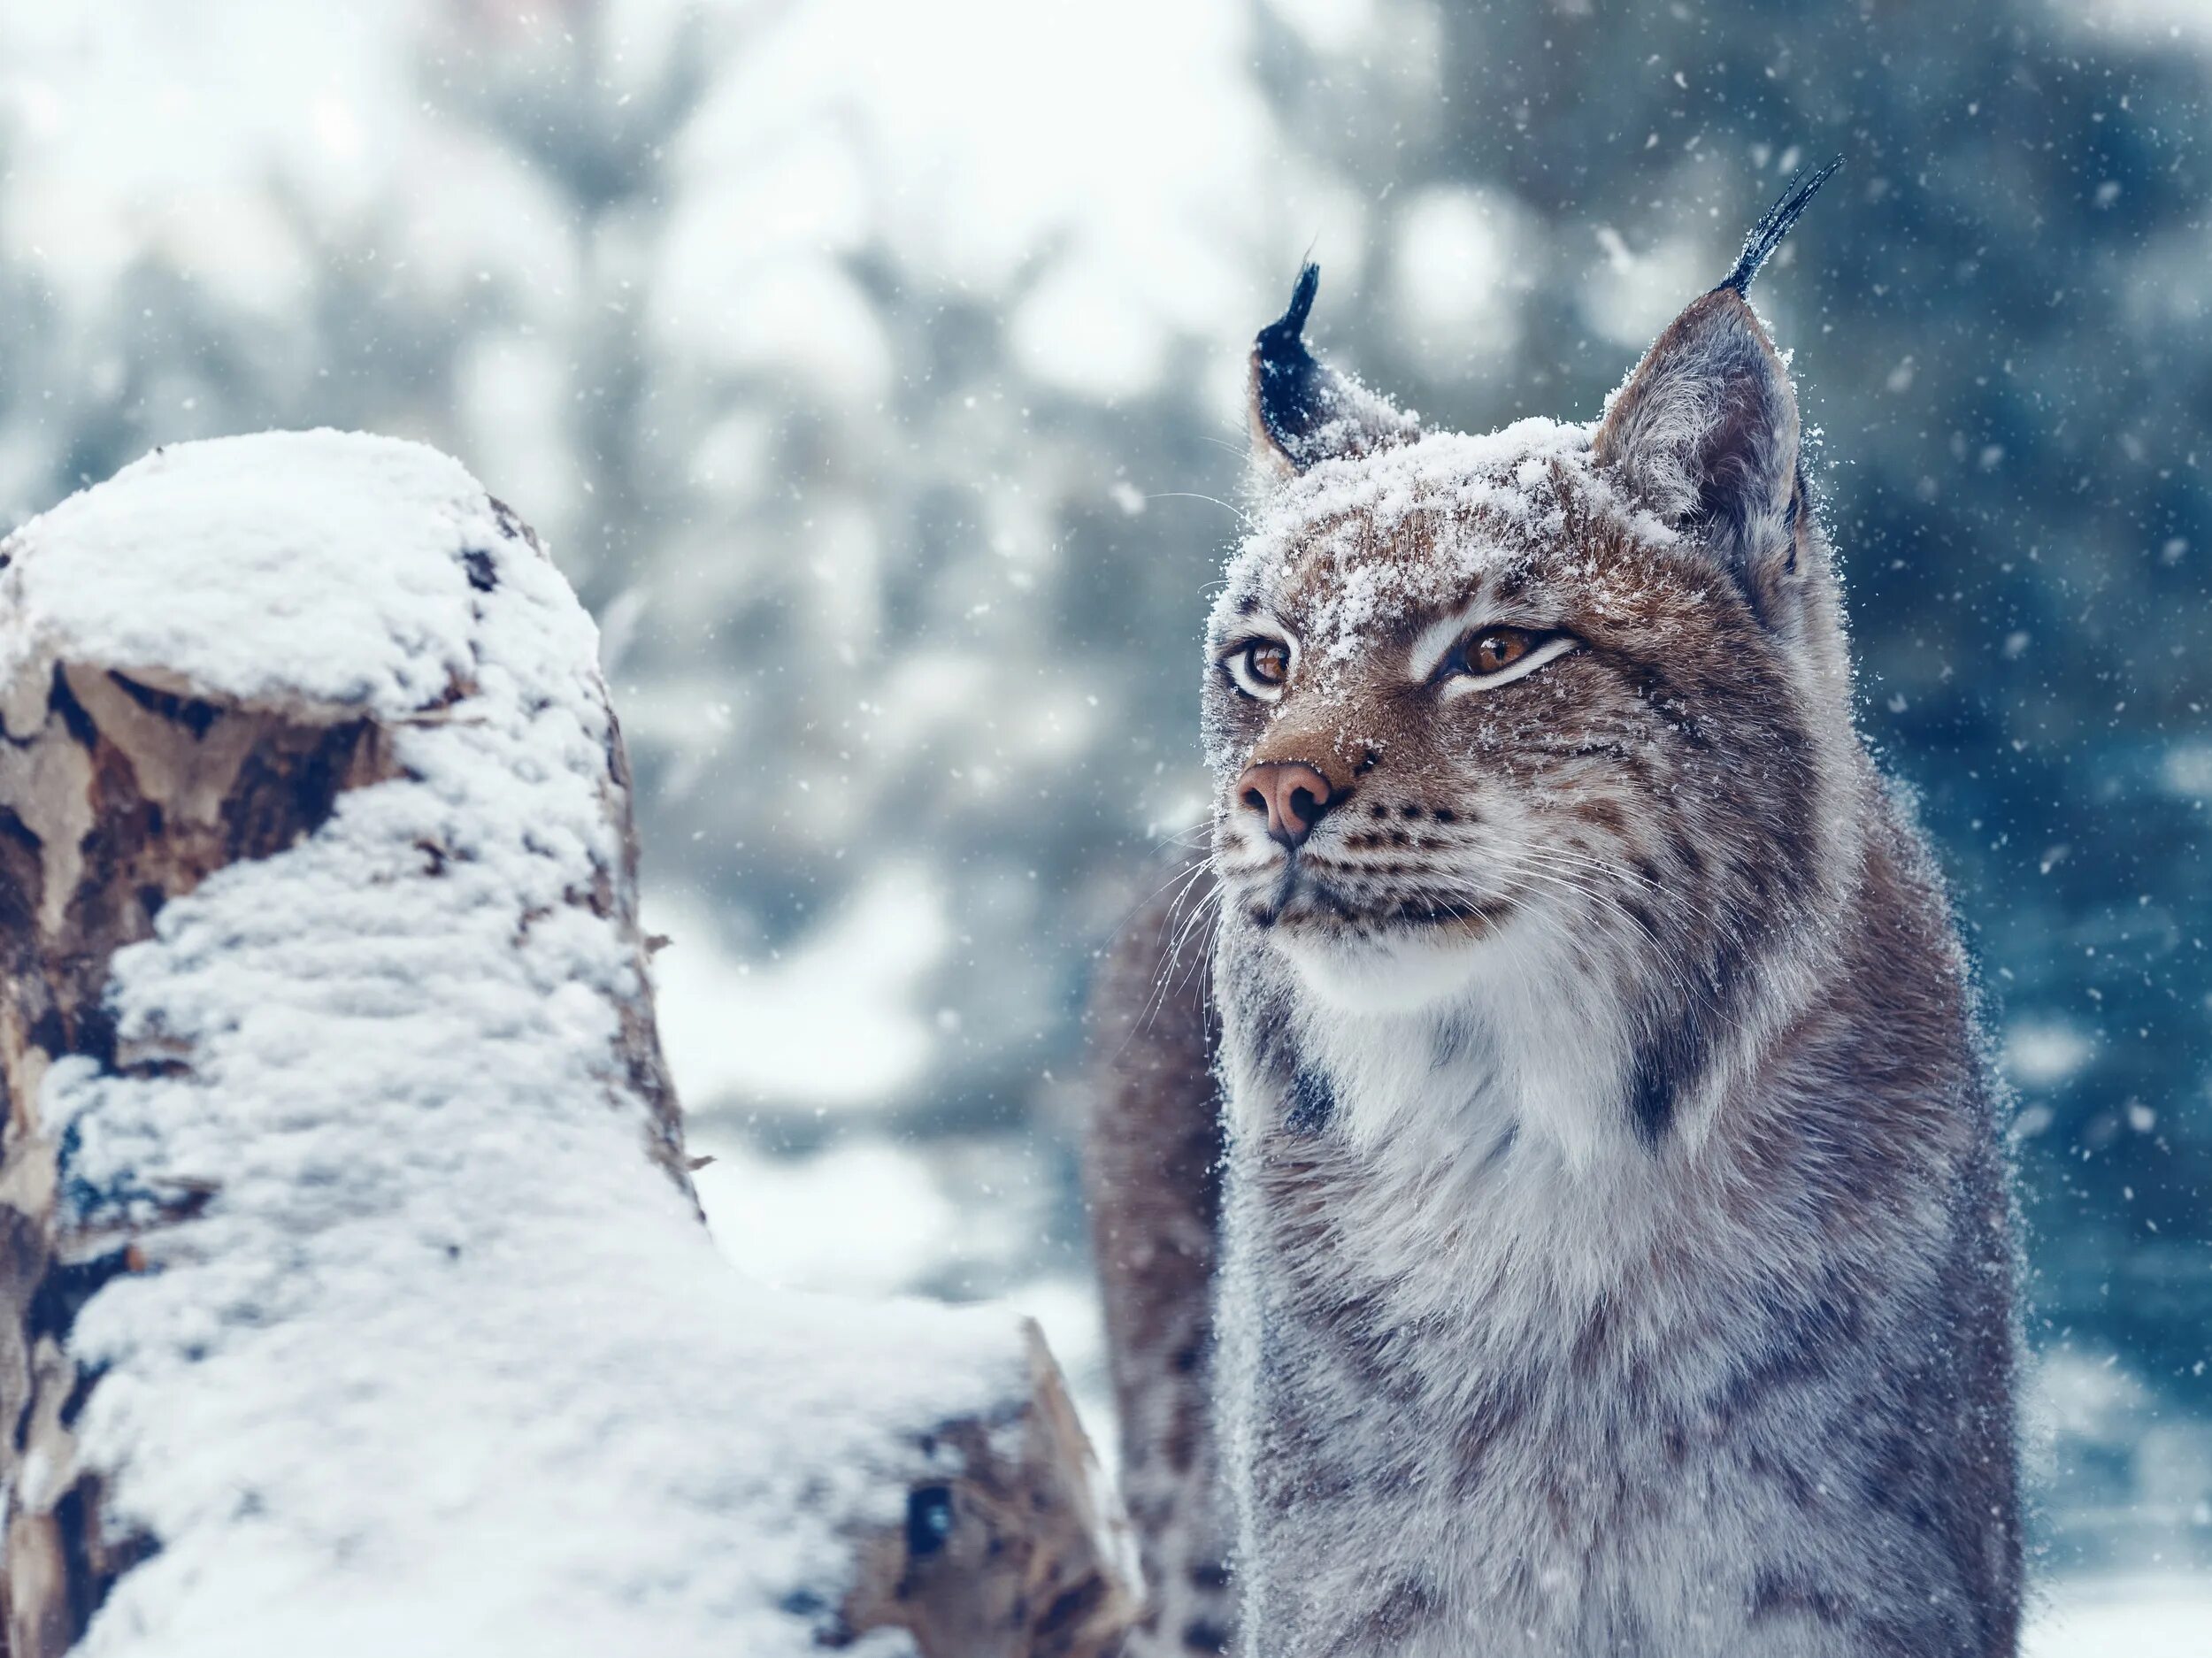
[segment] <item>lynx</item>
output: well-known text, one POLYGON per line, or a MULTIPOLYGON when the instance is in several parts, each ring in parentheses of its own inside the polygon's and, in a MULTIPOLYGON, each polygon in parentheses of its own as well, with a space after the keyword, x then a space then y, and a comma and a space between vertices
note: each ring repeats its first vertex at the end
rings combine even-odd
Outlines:
POLYGON ((1131 1495, 1155 1600, 1135 1652, 1239 1651, 1262 1657, 1980 1658, 2014 1653, 2022 1582, 2013 1397, 2015 1262, 2009 1199, 1968 971, 1931 852, 1857 733, 1835 555, 1809 498, 1794 387, 1747 290, 1829 169, 1792 190, 1755 228, 1729 278, 1683 310, 1588 426, 1527 419, 1486 437, 1437 433, 1313 357, 1302 338, 1317 279, 1310 265, 1251 357, 1255 449, 1271 480, 1208 622, 1203 739, 1213 774, 1211 987, 1156 940, 1130 946, 1108 995, 1110 1075, 1093 1134, 1093 1186, 1131 1495))

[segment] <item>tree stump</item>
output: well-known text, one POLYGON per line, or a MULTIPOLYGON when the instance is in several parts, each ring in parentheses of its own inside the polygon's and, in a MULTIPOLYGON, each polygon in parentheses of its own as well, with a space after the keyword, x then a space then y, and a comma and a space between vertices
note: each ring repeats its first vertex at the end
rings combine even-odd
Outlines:
POLYGON ((0 542, 0 1394, 6 1519, 0 1600, 11 1655, 336 1652, 776 1654, 829 1647, 948 1658, 1114 1653, 1131 1610, 1118 1531, 1056 1370, 1033 1325, 990 1309, 856 1305, 759 1289, 720 1262, 698 1216, 638 929, 627 769, 587 617, 527 528, 443 456, 392 441, 319 432, 222 441, 161 450, 0 542))

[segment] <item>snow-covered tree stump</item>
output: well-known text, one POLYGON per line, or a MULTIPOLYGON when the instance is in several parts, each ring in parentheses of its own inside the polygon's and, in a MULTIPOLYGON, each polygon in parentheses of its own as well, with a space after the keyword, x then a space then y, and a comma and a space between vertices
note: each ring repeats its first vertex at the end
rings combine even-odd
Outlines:
POLYGON ((588 618, 528 530, 446 457, 399 441, 323 433, 222 441, 159 451, 0 543, 0 1250, 5 1636, 11 1654, 636 1654, 762 1658, 827 1646, 956 1658, 1113 1652, 1131 1604, 1082 1434, 1035 1329, 1008 1314, 899 1303, 861 1307, 760 1290, 720 1262, 700 1219, 656 1030, 636 910, 626 770, 588 618))

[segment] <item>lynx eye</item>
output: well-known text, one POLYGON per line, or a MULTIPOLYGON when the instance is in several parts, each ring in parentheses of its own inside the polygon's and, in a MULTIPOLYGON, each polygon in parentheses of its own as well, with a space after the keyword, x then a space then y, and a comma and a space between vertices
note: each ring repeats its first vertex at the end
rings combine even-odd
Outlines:
POLYGON ((1245 670, 1253 679, 1263 685, 1279 687, 1286 681, 1289 671, 1289 654, 1286 646, 1276 641, 1261 641, 1247 647, 1243 654, 1245 670))
POLYGON ((1463 648, 1464 672, 1479 676, 1497 672, 1525 657, 1536 646, 1537 637, 1524 629, 1503 627, 1486 630, 1472 637, 1463 648))
POLYGON ((1291 674, 1294 653, 1292 646, 1284 640, 1263 637, 1246 641, 1234 648, 1224 657, 1224 664, 1240 690, 1259 700, 1271 702, 1279 696, 1291 674))
POLYGON ((1502 686, 1532 672, 1574 648, 1578 640, 1569 633, 1511 626, 1489 626, 1465 636, 1440 662, 1438 676, 1447 697, 1469 690, 1502 686))

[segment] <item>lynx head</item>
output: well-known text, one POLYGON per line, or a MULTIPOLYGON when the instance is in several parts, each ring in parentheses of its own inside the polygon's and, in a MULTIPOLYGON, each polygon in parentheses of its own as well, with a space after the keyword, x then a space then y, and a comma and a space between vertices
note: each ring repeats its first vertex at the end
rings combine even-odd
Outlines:
POLYGON ((1794 388, 1744 290, 1824 172, 1763 219, 1731 278, 1686 307, 1587 426, 1528 419, 1484 437, 1437 433, 1312 357, 1302 338, 1317 275, 1308 266, 1284 318, 1259 334, 1251 366, 1255 451, 1271 485, 1210 618, 1205 733, 1216 777, 1215 861, 1233 924, 1256 930, 1317 1003, 1379 1013, 1420 1008, 1477 985, 1606 1020, 1640 1117, 1663 1116, 1671 1089, 1747 962, 1794 917, 1816 913, 1847 857, 1848 792, 1859 778, 1836 575, 1806 494, 1794 388))

